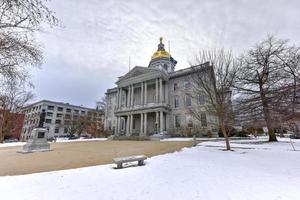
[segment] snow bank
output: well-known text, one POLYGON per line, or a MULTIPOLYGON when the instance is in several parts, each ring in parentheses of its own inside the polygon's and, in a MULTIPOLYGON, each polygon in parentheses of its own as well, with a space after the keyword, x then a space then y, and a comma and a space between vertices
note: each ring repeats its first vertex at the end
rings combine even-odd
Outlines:
MULTIPOLYGON (((56 142, 79 142, 96 141, 105 141, 108 139, 106 138, 92 138, 86 139, 82 138, 71 140, 66 139, 68 138, 58 138, 56 142)), ((9 143, 0 143, 0 148, 2 147, 6 147, 21 146, 26 144, 26 142, 13 142, 9 143)))
POLYGON ((106 138, 90 138, 88 139, 82 138, 71 140, 66 139, 68 138, 57 138, 57 141, 55 142, 80 142, 85 141, 83 142, 90 141, 105 141, 108 139, 106 138))
POLYGON ((3 147, 10 147, 17 146, 21 146, 27 143, 25 142, 13 142, 9 143, 0 143, 0 148, 3 147))
POLYGON ((243 144, 239 143, 231 144, 241 147, 251 146, 255 148, 237 149, 231 152, 223 151, 218 147, 205 147, 209 145, 225 145, 221 142, 207 142, 193 148, 186 148, 179 152, 152 157, 146 161, 146 165, 141 167, 131 167, 117 170, 112 169, 112 165, 106 165, 28 175, 0 177, 1 199, 10 199, 35 200, 46 199, 79 200, 86 199, 117 200, 121 199, 136 200, 170 199, 175 200, 185 199, 192 200, 206 199, 204 200, 226 199, 241 200, 245 199, 254 200, 271 200, 275 199, 288 200, 298 200, 300 195, 300 152, 287 150, 288 143, 282 142, 275 144, 243 144))

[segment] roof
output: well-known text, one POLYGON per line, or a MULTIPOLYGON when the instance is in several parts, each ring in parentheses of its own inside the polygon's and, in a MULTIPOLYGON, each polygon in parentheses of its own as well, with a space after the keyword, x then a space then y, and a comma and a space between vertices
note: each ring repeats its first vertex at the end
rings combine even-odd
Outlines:
POLYGON ((210 69, 208 68, 213 67, 208 63, 210 62, 208 62, 198 65, 192 66, 184 69, 178 70, 174 72, 169 73, 170 77, 170 79, 179 77, 187 75, 189 75, 195 72, 195 70, 201 70, 210 69))
POLYGON ((86 109, 92 111, 104 112, 100 110, 96 110, 95 108, 91 108, 80 106, 75 105, 67 103, 62 102, 58 102, 49 100, 41 100, 36 102, 23 107, 23 109, 34 106, 35 105, 43 103, 53 104, 60 105, 66 107, 66 106, 69 107, 81 109, 86 109))

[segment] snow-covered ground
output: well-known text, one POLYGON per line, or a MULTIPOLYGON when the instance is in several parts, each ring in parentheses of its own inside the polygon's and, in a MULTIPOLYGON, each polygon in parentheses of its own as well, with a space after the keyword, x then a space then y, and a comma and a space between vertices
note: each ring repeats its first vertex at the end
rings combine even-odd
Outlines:
MULTIPOLYGON (((232 144, 234 151, 223 151, 224 142, 201 142, 197 147, 186 148, 179 152, 152 157, 146 161, 146 165, 141 167, 130 167, 122 169, 112 169, 113 165, 106 165, 28 175, 0 177, 0 183, 1 199, 7 199, 11 200, 18 199, 27 200, 60 199, 64 200, 69 199, 76 200, 86 199, 117 200, 121 199, 136 200, 164 199, 180 200, 184 199, 193 200, 227 199, 272 200, 277 199, 296 200, 300 199, 300 151, 293 151, 289 141, 283 141, 278 143, 256 144, 248 144, 249 140, 235 141, 232 144)), ((294 144, 296 149, 300 150, 300 141, 295 140, 294 144)))
MULTIPOLYGON (((106 138, 91 138, 87 139, 81 138, 72 140, 68 140, 68 138, 58 138, 56 142, 80 142, 85 141, 83 142, 90 141, 105 141, 108 139, 106 138)), ((0 148, 2 147, 6 147, 21 146, 27 143, 25 142, 12 142, 10 143, 0 143, 0 148)))

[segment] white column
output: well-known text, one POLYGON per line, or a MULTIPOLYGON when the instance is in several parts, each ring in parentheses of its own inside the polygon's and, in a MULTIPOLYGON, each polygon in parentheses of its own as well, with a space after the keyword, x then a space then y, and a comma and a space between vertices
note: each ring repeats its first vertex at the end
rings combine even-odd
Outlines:
POLYGON ((116 135, 119 135, 119 128, 120 118, 121 117, 117 116, 117 120, 116 129, 116 135))
POLYGON ((163 115, 163 111, 160 111, 160 132, 163 132, 164 130, 164 124, 163 115))
POLYGON ((158 96, 158 79, 156 79, 155 92, 155 103, 158 103, 158 99, 159 101, 158 96))
POLYGON ((117 92, 117 102, 116 107, 119 108, 119 100, 120 92, 118 91, 120 91, 118 87, 117 92))
POLYGON ((130 130, 129 134, 132 135, 133 121, 133 115, 130 115, 130 130))
POLYGON ((144 134, 146 137, 147 133, 147 113, 144 113, 144 134))
POLYGON ((143 101, 144 91, 143 93, 144 89, 143 87, 144 85, 142 81, 141 86, 141 105, 143 105, 143 101))
POLYGON ((163 91, 162 78, 159 78, 159 91, 160 93, 159 102, 161 102, 162 104, 163 100, 163 91))
POLYGON ((130 132, 129 131, 129 130, 130 126, 129 128, 130 122, 130 118, 129 120, 130 116, 131 115, 127 115, 126 126, 126 135, 128 136, 130 132))
POLYGON ((131 107, 135 106, 134 105, 133 99, 134 93, 134 88, 132 84, 131 86, 131 107))
POLYGON ((164 93, 165 97, 165 103, 169 104, 169 102, 168 95, 169 97, 168 89, 168 85, 166 82, 165 87, 164 93))
POLYGON ((122 92, 120 91, 122 91, 120 87, 119 89, 118 102, 118 106, 120 109, 121 105, 121 99, 122 93, 121 95, 122 92))
POLYGON ((130 105, 130 86, 128 87, 127 98, 127 102, 126 107, 129 107, 130 105))
POLYGON ((145 85, 144 95, 145 93, 144 99, 144 103, 146 106, 147 102, 147 82, 146 80, 144 85, 145 85))
POLYGON ((156 112, 155 124, 156 126, 155 127, 157 132, 159 132, 159 112, 156 112))
MULTIPOLYGON (((114 135, 117 135, 117 121, 115 125, 113 122, 114 130, 114 135)), ((117 119, 118 119, 118 118, 117 117, 117 119)))
POLYGON ((144 135, 143 134, 143 113, 139 114, 141 115, 140 122, 140 136, 144 135))

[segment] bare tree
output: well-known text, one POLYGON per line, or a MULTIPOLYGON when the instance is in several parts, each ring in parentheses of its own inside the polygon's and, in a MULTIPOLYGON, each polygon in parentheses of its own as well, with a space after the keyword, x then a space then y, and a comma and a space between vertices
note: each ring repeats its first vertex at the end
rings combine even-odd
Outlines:
POLYGON ((86 116, 79 116, 75 115, 77 116, 72 116, 72 117, 68 122, 66 125, 67 130, 70 135, 70 136, 74 136, 76 133, 79 136, 84 133, 86 132, 87 127, 89 123, 88 117, 86 116))
POLYGON ((0 5, 0 78, 17 78, 25 80, 28 80, 28 73, 27 66, 37 66, 41 64, 42 60, 42 53, 41 48, 36 41, 34 34, 37 31, 41 30, 43 23, 47 23, 51 25, 57 25, 58 21, 51 10, 46 5, 47 0, 1 0, 0 5))
POLYGON ((87 133, 90 134, 95 137, 106 137, 110 135, 110 133, 109 132, 104 130, 104 125, 101 120, 90 120, 86 128, 87 133))
POLYGON ((105 97, 102 97, 101 100, 96 102, 96 109, 102 111, 104 111, 105 113, 107 102, 107 101, 105 97))
POLYGON ((13 113, 19 113, 21 112, 21 108, 27 103, 34 97, 31 91, 27 91, 26 88, 25 83, 15 79, 7 79, 9 80, 4 80, 0 81, 1 86, 0 89, 0 108, 2 111, 1 119, 0 124, 0 142, 4 142, 3 141, 5 134, 11 132, 11 131, 15 126, 17 119, 18 115, 14 115, 13 113))
MULTIPOLYGON (((210 51, 203 50, 196 56, 195 61, 191 63, 192 65, 199 64, 193 67, 193 73, 191 76, 193 90, 189 95, 197 101, 199 97, 204 96, 206 100, 205 104, 205 108, 206 112, 218 118, 219 126, 224 136, 226 144, 226 149, 230 151, 230 146, 228 136, 226 129, 226 125, 232 124, 233 116, 231 100, 231 88, 233 85, 237 71, 237 64, 235 59, 231 52, 228 52, 222 49, 220 50, 208 50, 210 51), (198 63, 205 63, 201 65, 198 63)), ((201 109, 194 107, 189 110, 193 116, 201 121, 201 109)))
POLYGON ((283 113, 282 107, 289 104, 287 100, 286 92, 291 90, 291 84, 295 81, 290 74, 296 71, 290 70, 296 66, 291 63, 297 61, 293 57, 290 51, 291 51, 293 47, 289 45, 287 40, 278 39, 273 36, 268 36, 266 39, 256 45, 253 49, 249 50, 247 54, 242 56, 242 67, 239 71, 237 81, 235 85, 240 91, 241 97, 240 105, 244 108, 244 113, 248 113, 251 118, 251 113, 255 113, 257 116, 261 116, 265 123, 268 129, 269 141, 278 141, 274 132, 274 125, 280 113, 283 113), (291 69, 288 65, 293 66, 291 69))

